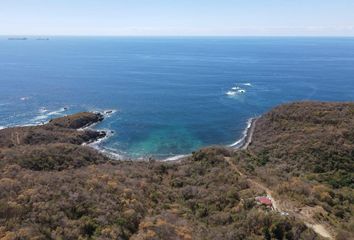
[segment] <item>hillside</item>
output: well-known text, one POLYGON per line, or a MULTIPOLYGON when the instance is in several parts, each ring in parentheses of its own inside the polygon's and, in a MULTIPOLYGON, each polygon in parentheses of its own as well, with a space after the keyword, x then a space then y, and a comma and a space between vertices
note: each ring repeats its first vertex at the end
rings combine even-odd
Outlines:
POLYGON ((77 129, 102 120, 101 116, 88 113, 79 114, 55 120, 45 125, 34 127, 13 128, 0 130, 0 239, 215 239, 322 239, 295 214, 285 215, 258 204, 254 198, 264 195, 264 189, 252 183, 259 180, 288 203, 293 201, 296 206, 318 206, 329 214, 317 218, 330 226, 340 239, 349 239, 352 230, 353 186, 349 180, 353 178, 352 137, 349 126, 353 126, 354 115, 353 104, 319 103, 296 103, 279 107, 257 120, 253 140, 248 149, 235 151, 219 147, 210 147, 196 152, 190 157, 178 162, 138 161, 119 161, 111 160, 92 149, 80 144, 103 137, 104 133, 87 130, 77 131, 77 129), (322 151, 333 145, 332 151, 322 151), (337 154, 328 160, 335 149, 337 154), (321 172, 312 164, 321 166, 321 172))
POLYGON ((290 200, 292 204, 287 201, 284 207, 297 212, 306 214, 323 223, 337 234, 339 239, 353 239, 354 225, 353 211, 354 191, 354 107, 353 103, 300 102, 280 106, 258 119, 254 134, 252 143, 246 151, 237 151, 233 157, 234 163, 241 167, 244 172, 273 190, 282 199, 290 200))

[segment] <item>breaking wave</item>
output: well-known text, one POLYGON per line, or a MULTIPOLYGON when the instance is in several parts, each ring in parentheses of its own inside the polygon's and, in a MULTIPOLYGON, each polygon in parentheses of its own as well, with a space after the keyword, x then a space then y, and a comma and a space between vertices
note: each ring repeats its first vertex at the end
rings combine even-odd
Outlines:
POLYGON ((229 147, 236 148, 240 147, 245 141, 247 137, 248 132, 252 125, 252 120, 253 122, 254 118, 249 118, 247 122, 247 126, 244 130, 242 134, 242 137, 234 143, 230 145, 229 146, 229 147))

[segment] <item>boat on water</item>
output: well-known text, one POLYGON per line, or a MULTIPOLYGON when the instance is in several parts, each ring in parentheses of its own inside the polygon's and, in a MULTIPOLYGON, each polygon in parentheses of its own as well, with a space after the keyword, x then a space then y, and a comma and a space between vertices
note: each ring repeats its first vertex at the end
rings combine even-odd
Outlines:
POLYGON ((16 40, 14 41, 18 40, 23 41, 28 39, 25 37, 12 37, 7 39, 10 40, 11 41, 12 40, 16 40))

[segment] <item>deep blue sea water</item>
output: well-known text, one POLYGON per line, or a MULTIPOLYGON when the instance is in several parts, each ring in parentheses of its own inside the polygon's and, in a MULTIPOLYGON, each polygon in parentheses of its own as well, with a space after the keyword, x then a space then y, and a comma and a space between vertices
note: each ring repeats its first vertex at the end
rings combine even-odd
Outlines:
POLYGON ((101 143, 101 147, 129 157, 152 157, 163 158, 188 153, 201 147, 214 144, 231 144, 240 138, 249 118, 263 113, 278 104, 301 100, 354 101, 354 38, 159 38, 53 37, 48 41, 40 41, 30 38, 26 41, 10 41, 5 37, 0 37, 0 127, 42 123, 52 118, 79 111, 87 111, 113 109, 118 111, 95 128, 114 130, 115 134, 101 143), (233 87, 238 87, 231 96, 226 94, 233 87))

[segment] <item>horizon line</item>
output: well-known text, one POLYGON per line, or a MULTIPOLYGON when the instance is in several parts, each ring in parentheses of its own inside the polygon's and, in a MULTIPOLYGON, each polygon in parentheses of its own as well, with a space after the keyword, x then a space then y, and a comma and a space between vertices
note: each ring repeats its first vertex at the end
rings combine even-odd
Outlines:
POLYGON ((231 37, 229 38, 236 37, 292 37, 297 38, 295 37, 307 38, 305 37, 312 38, 354 38, 354 35, 102 35, 86 34, 80 35, 60 34, 0 34, 0 37, 152 37, 150 38, 157 37, 172 37, 177 38, 190 37, 188 38, 195 37, 224 37, 226 38, 231 37))

